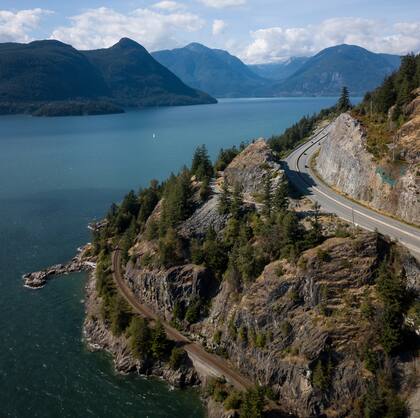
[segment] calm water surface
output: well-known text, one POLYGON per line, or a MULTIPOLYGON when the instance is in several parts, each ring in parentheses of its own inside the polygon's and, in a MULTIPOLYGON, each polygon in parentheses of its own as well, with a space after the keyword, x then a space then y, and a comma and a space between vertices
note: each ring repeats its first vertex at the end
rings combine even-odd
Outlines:
POLYGON ((85 274, 75 274, 50 282, 42 291, 32 291, 22 287, 21 274, 70 259, 78 246, 89 240, 87 223, 104 215, 111 202, 117 201, 130 189, 146 185, 151 178, 163 179, 170 173, 189 163, 194 147, 205 142, 213 158, 219 149, 254 138, 279 133, 302 116, 334 104, 334 98, 282 98, 284 99, 223 100, 217 105, 139 110, 120 115, 60 118, 33 118, 26 116, 0 116, 0 396, 1 416, 14 417, 175 417, 204 417, 198 394, 191 391, 173 391, 161 381, 119 376, 114 373, 110 359, 106 354, 88 352, 82 340, 83 305, 85 274))

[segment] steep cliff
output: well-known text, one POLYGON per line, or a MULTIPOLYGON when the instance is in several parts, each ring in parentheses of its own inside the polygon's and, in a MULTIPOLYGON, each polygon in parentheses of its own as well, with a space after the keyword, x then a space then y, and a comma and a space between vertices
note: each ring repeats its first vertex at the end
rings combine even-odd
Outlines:
POLYGON ((410 223, 420 225, 420 186, 418 168, 420 157, 419 145, 420 141, 420 101, 418 97, 411 105, 412 109, 410 119, 399 130, 396 136, 394 160, 391 151, 386 157, 379 159, 375 158, 367 149, 368 136, 363 126, 353 117, 348 113, 342 114, 333 122, 327 138, 323 143, 316 161, 316 170, 325 182, 353 198, 376 209, 397 217, 410 223))
POLYGON ((110 353, 113 357, 115 369, 121 373, 136 373, 144 375, 157 376, 164 378, 169 383, 178 387, 192 386, 200 383, 198 376, 190 362, 185 362, 180 368, 176 369, 171 368, 167 362, 159 361, 151 361, 150 359, 138 358, 134 356, 130 347, 129 339, 123 334, 118 336, 114 335, 110 328, 109 323, 103 319, 103 315, 101 309, 102 298, 100 297, 96 288, 96 278, 93 273, 89 278, 86 287, 86 315, 83 330, 85 340, 91 350, 104 350, 110 353))
MULTIPOLYGON (((412 393, 416 351, 410 342, 416 332, 419 317, 417 295, 420 284, 420 269, 417 261, 397 245, 376 234, 355 230, 334 218, 323 216, 314 208, 296 213, 289 208, 300 205, 284 195, 285 178, 279 162, 263 140, 258 140, 237 155, 217 177, 200 179, 199 175, 186 169, 166 182, 163 191, 155 184, 137 196, 130 192, 119 207, 113 207, 102 230, 93 245, 101 258, 119 241, 125 256, 123 266, 125 282, 137 299, 193 341, 222 356, 245 377, 266 390, 245 395, 237 393, 224 382, 218 381, 205 391, 214 417, 222 417, 234 410, 245 416, 244 408, 255 402, 261 412, 261 400, 266 399, 266 409, 277 411, 272 417, 286 413, 301 417, 361 417, 370 409, 388 411, 392 407, 401 414, 412 393), (242 193, 230 189, 237 184, 241 186, 242 193), (207 180, 208 189, 201 193, 207 180)), ((112 336, 101 316, 96 287, 88 286, 88 315, 85 328, 92 342, 115 353, 117 367, 157 374, 176 382, 192 383, 196 381, 195 374, 188 366, 175 374, 160 362, 147 366, 127 352, 127 336, 112 336)), ((347 114, 337 124, 354 122, 347 114)), ((117 309, 108 320, 120 315, 117 309)))

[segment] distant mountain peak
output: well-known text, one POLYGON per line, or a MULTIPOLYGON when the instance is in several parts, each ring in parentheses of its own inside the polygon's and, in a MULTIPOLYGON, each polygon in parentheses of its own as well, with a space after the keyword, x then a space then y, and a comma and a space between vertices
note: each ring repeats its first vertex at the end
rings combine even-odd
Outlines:
POLYGON ((399 57, 375 53, 357 45, 342 44, 326 48, 307 60, 296 72, 279 84, 273 86, 273 90, 276 95, 336 95, 344 85, 348 87, 351 93, 355 95, 362 95, 367 91, 372 90, 380 84, 386 76, 393 72, 399 65, 399 57))
POLYGON ((124 49, 131 48, 144 49, 144 47, 142 45, 135 41, 129 38, 125 37, 121 38, 112 48, 126 48, 124 49))
POLYGON ((201 43, 193 42, 184 47, 185 49, 189 49, 190 50, 199 52, 202 51, 207 51, 211 49, 201 43))
POLYGON ((158 51, 151 53, 154 58, 173 72, 187 84, 193 87, 207 92, 216 97, 244 97, 263 86, 265 86, 267 81, 252 71, 238 58, 228 52, 221 49, 213 49, 199 43, 190 43, 184 47, 171 50, 158 51))
POLYGON ((55 46, 69 48, 74 49, 73 46, 62 42, 58 40, 52 39, 46 39, 44 40, 36 40, 29 43, 28 44, 29 46, 33 46, 37 47, 42 46, 55 46))

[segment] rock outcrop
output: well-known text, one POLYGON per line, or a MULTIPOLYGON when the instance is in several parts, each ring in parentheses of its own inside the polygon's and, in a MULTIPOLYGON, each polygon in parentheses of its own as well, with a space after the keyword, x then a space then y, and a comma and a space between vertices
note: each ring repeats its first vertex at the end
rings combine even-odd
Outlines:
MULTIPOLYGON (((212 351, 225 354, 241 372, 255 382, 272 388, 283 410, 301 417, 318 416, 329 411, 334 411, 335 416, 346 416, 354 401, 365 392, 368 372, 365 368, 362 358, 362 345, 371 331, 371 324, 363 317, 361 306, 366 293, 374 292, 375 275, 378 266, 389 250, 389 244, 373 233, 360 232, 353 238, 331 238, 319 246, 304 252, 296 264, 281 260, 267 265, 259 279, 240 290, 226 279, 219 285, 206 268, 189 264, 165 269, 155 270, 141 267, 139 263, 127 265, 126 278, 135 294, 168 321, 173 320, 175 305, 186 307, 196 299, 211 300, 207 317, 192 325, 178 323, 190 337, 204 344, 212 351), (329 361, 333 365, 328 392, 319 388, 313 377, 316 364, 321 361, 329 361)), ((406 273, 407 285, 415 290, 420 284, 420 271, 418 263, 401 249, 401 267, 406 273)), ((412 364, 406 368, 412 373, 412 364)), ((218 407, 212 406, 213 413, 218 407)))
POLYGON ((91 245, 86 245, 86 246, 78 250, 78 254, 69 262, 65 264, 57 264, 40 271, 23 274, 24 286, 33 289, 39 289, 45 286, 48 280, 52 278, 71 273, 86 271, 92 271, 95 267, 95 263, 87 256, 87 252, 91 245))
POLYGON ((245 150, 235 157, 225 170, 223 175, 230 185, 239 184, 242 188, 244 194, 252 195, 261 193, 264 188, 264 180, 269 177, 273 188, 279 183, 284 180, 284 173, 279 163, 274 156, 272 151, 264 139, 259 139, 248 146, 245 150))
POLYGON ((175 304, 185 309, 191 303, 197 300, 210 300, 217 292, 218 288, 218 284, 208 269, 204 267, 191 264, 173 267, 168 269, 156 269, 142 268, 139 263, 136 264, 130 263, 127 266, 125 276, 134 294, 141 300, 168 321, 172 321, 175 304))
POLYGON ((337 238, 326 241, 321 247, 307 251, 301 257, 298 268, 283 261, 267 265, 261 277, 254 283, 236 300, 236 293, 227 282, 212 304, 211 314, 202 325, 201 333, 207 335, 209 342, 217 331, 221 336, 221 345, 228 353, 229 357, 240 369, 262 385, 270 385, 279 397, 279 403, 288 411, 303 417, 321 414, 324 400, 322 393, 314 386, 311 378, 314 362, 329 352, 333 353, 336 364, 332 385, 330 404, 336 403, 336 408, 340 411, 340 403, 348 403, 363 391, 362 367, 355 351, 355 337, 365 332, 364 327, 359 321, 360 315, 352 306, 357 306, 363 292, 372 281, 372 276, 378 261, 378 250, 376 237, 372 234, 363 234, 354 241, 346 238, 337 238), (323 260, 321 254, 328 254, 323 260))
POLYGON ((420 160, 419 142, 420 126, 420 99, 413 103, 413 115, 407 123, 399 130, 397 143, 398 151, 406 162, 397 164, 391 161, 383 159, 378 162, 366 149, 366 134, 360 123, 348 113, 342 114, 333 122, 328 136, 323 143, 316 161, 316 169, 323 180, 328 184, 355 199, 376 209, 397 217, 410 223, 420 225, 420 184, 417 165, 420 160))

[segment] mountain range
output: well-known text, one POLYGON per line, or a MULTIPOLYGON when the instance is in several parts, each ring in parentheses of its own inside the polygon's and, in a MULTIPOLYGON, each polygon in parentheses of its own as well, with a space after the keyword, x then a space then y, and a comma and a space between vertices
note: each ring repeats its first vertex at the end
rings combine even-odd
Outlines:
POLYGON ((81 52, 71 46, 55 40, 34 41, 27 44, 11 43, 0 44, 0 113, 20 113, 24 112, 41 115, 96 114, 122 112, 125 107, 187 105, 217 103, 214 97, 258 97, 338 95, 343 85, 348 87, 352 95, 361 95, 377 87, 387 75, 396 70, 400 64, 400 56, 374 53, 360 47, 351 45, 339 45, 325 49, 312 57, 295 57, 283 62, 257 65, 247 65, 238 58, 223 50, 209 48, 196 42, 181 48, 159 51, 149 54, 145 48, 133 40, 122 38, 118 43, 109 48, 81 52))
POLYGON ((217 97, 256 97, 279 96, 308 96, 338 95, 344 85, 348 87, 352 95, 362 95, 378 86, 386 76, 396 70, 400 64, 400 56, 374 53, 360 47, 352 45, 339 45, 325 49, 312 57, 295 57, 283 62, 247 66, 242 61, 225 51, 217 49, 211 49, 199 44, 190 44, 183 48, 161 51, 151 53, 155 58, 181 78, 187 84, 205 91, 217 97))
POLYGON ((200 104, 217 102, 212 97, 188 86, 166 68, 160 64, 139 44, 124 37, 115 45, 109 48, 92 51, 79 51, 71 46, 55 40, 34 41, 28 44, 8 43, 0 44, 0 113, 12 113, 29 112, 33 114, 46 115, 104 113, 117 112, 128 106, 156 106, 200 104))
POLYGON ((250 91, 254 92, 263 86, 267 85, 270 83, 255 72, 238 58, 223 50, 217 49, 211 49, 203 45, 196 43, 192 43, 182 48, 152 52, 152 56, 163 65, 173 72, 187 84, 197 89, 203 90, 216 97, 244 97, 248 96, 250 91))
POLYGON ((292 95, 337 95, 343 86, 347 86, 352 95, 362 95, 380 85, 386 76, 398 69, 401 60, 399 56, 394 55, 374 53, 358 46, 344 44, 324 49, 303 63, 297 71, 286 79, 272 85, 269 90, 273 96, 292 95))

